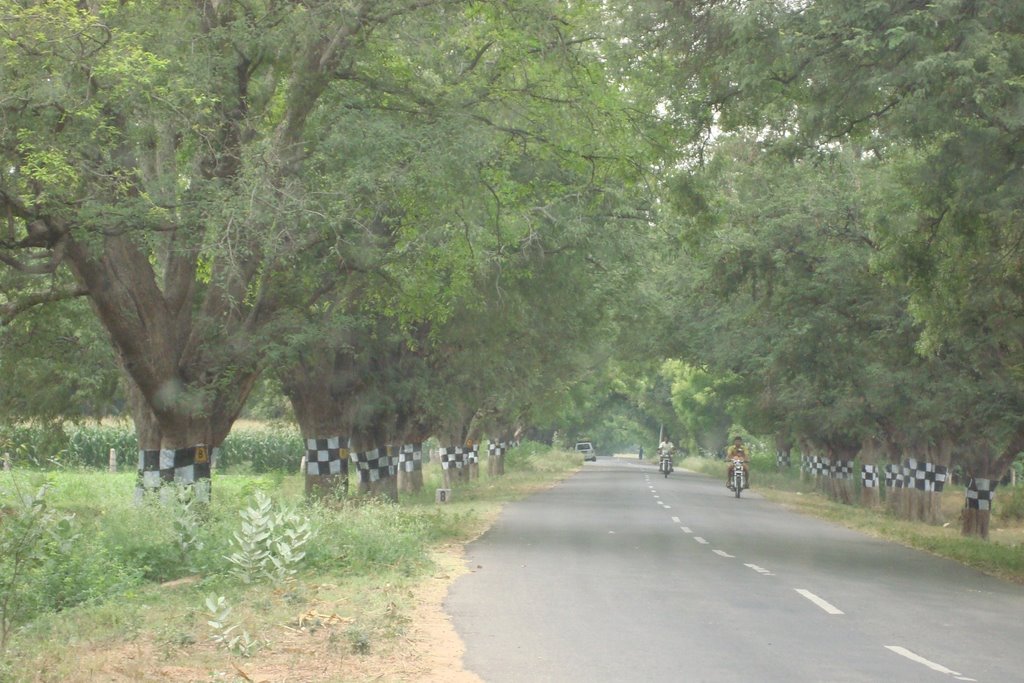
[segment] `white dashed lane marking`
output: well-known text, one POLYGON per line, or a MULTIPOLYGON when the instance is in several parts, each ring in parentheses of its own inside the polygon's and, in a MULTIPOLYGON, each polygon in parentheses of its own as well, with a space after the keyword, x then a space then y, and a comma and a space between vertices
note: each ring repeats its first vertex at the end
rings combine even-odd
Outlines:
POLYGON ((716 549, 714 549, 713 552, 718 555, 725 558, 735 558, 735 556, 731 555, 726 552, 722 550, 716 549))
POLYGON ((708 544, 708 541, 703 538, 699 536, 694 536, 694 540, 701 544, 708 544))
POLYGON ((746 566, 763 575, 768 576, 773 576, 774 574, 769 570, 754 564, 747 563, 746 566))
POLYGON ((845 613, 820 597, 805 589, 795 589, 797 593, 803 596, 829 614, 836 615, 841 615, 845 613))
POLYGON ((965 681, 976 681, 976 679, 966 677, 961 674, 946 667, 926 659, 903 647, 890 645, 885 648, 910 660, 923 665, 935 671, 953 676, 958 680, 965 681))

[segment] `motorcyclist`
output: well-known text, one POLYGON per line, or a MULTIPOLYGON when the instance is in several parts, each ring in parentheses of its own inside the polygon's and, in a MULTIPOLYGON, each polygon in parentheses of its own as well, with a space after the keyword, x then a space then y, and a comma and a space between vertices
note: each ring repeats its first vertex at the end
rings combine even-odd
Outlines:
POLYGON ((658 451, 659 455, 659 470, 661 466, 661 460, 668 458, 671 458, 674 450, 674 445, 671 440, 666 437, 659 445, 658 451))
POLYGON ((743 443, 741 436, 737 435, 733 438, 733 442, 727 450, 726 459, 728 462, 727 479, 726 484, 728 488, 733 489, 732 481, 734 473, 734 461, 737 460, 741 461, 747 474, 747 481, 749 481, 749 468, 748 464, 750 461, 749 454, 743 443))

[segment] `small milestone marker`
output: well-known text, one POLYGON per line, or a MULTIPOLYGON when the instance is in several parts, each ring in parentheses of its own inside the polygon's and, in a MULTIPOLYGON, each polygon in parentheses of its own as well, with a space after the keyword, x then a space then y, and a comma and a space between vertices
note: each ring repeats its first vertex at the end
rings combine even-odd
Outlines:
POLYGON ((436 495, 435 499, 436 503, 441 504, 448 503, 451 497, 452 490, 447 488, 437 488, 436 491, 436 495))

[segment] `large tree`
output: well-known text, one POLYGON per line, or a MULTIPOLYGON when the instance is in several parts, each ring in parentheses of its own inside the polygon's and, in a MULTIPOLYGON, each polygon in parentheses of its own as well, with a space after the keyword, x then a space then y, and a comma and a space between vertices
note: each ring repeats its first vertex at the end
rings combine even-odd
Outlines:
POLYGON ((143 448, 178 449, 198 444, 217 445, 225 437, 261 368, 262 348, 286 306, 311 302, 331 286, 334 268, 324 268, 308 256, 330 257, 342 220, 323 215, 328 201, 309 192, 303 165, 318 136, 307 124, 331 84, 353 76, 347 69, 374 29, 413 8, 391 3, 242 4, 238 3, 92 5, 56 2, 3 5, 4 90, 2 144, 5 173, 0 181, 0 201, 9 219, 3 261, 22 272, 69 269, 89 297, 140 394, 136 421, 153 424, 143 448), (306 257, 306 272, 295 272, 298 257, 306 257), (315 283, 305 287, 301 275, 315 283))
MULTIPOLYGON (((872 266, 897 287, 906 287, 922 354, 943 359, 963 399, 958 439, 970 473, 980 480, 997 479, 1024 445, 1020 406, 1022 397, 1020 327, 1024 293, 1020 285, 1021 244, 1019 238, 1022 132, 1019 104, 1024 92, 1019 76, 1024 58, 1024 9, 1013 1, 978 3, 972 1, 861 3, 821 0, 809 3, 727 2, 699 3, 644 2, 634 16, 640 42, 662 58, 667 78, 680 85, 665 97, 662 109, 673 122, 697 124, 707 132, 696 140, 709 143, 724 131, 741 131, 793 158, 846 146, 877 162, 872 174, 888 183, 864 212, 879 252, 872 266)), ((705 147, 686 137, 679 145, 703 161, 705 147)))
MULTIPOLYGON (((455 1, 324 2, 152 4, 5 3, 1 6, 4 73, 1 203, 8 220, 2 255, 4 263, 20 272, 53 277, 8 295, 39 298, 69 268, 76 289, 84 289, 137 389, 136 414, 144 449, 217 445, 226 434, 263 366, 266 350, 305 320, 305 312, 330 293, 355 269, 369 264, 385 273, 420 279, 411 317, 428 317, 451 306, 440 279, 425 276, 473 250, 479 236, 509 230, 502 213, 519 191, 505 183, 518 155, 488 155, 492 142, 530 151, 535 163, 570 167, 575 175, 600 170, 604 146, 616 138, 613 125, 585 146, 562 145, 582 121, 597 115, 587 90, 605 87, 581 57, 590 37, 572 34, 574 8, 541 1, 512 6, 455 1), (461 203, 459 166, 489 192, 490 203, 461 203), (487 132, 479 155, 473 131, 487 132), (548 85, 575 82, 575 92, 548 85), (440 216, 439 195, 449 200, 440 216)), ((515 245, 529 238, 558 206, 592 202, 586 193, 555 199, 534 185, 533 222, 519 222, 517 235, 492 242, 515 245)))

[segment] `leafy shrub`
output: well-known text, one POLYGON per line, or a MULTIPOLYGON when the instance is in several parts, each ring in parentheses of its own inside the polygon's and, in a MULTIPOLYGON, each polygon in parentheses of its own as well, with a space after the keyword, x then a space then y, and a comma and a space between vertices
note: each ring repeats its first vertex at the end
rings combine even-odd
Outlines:
POLYGON ((234 552, 226 557, 234 566, 231 571, 248 584, 260 578, 270 578, 279 586, 290 580, 297 571, 297 567, 307 553, 301 549, 313 536, 309 522, 291 509, 274 505, 272 500, 261 491, 256 491, 251 505, 239 512, 242 519, 241 531, 232 534, 236 544, 234 552))
POLYGON ((149 496, 140 506, 123 505, 112 514, 103 515, 102 530, 99 539, 109 551, 127 565, 135 568, 145 580, 159 582, 180 578, 199 568, 194 554, 181 548, 186 544, 191 544, 192 548, 209 546, 207 524, 199 525, 189 539, 182 526, 188 523, 183 520, 176 521, 179 515, 155 496, 149 496))
POLYGON ((0 650, 2 650, 12 630, 43 612, 59 611, 118 593, 141 581, 141 573, 123 562, 99 542, 93 528, 82 524, 71 514, 59 513, 49 507, 45 499, 47 488, 43 487, 31 494, 23 493, 11 478, 6 483, 15 490, 0 491, 0 499, 11 503, 0 521, 0 650))
POLYGON ((232 652, 246 658, 251 657, 260 646, 260 642, 250 637, 249 633, 243 629, 241 634, 233 633, 240 623, 230 624, 229 619, 233 609, 228 605, 224 596, 211 596, 207 597, 205 603, 209 617, 207 624, 211 630, 211 640, 232 652))

